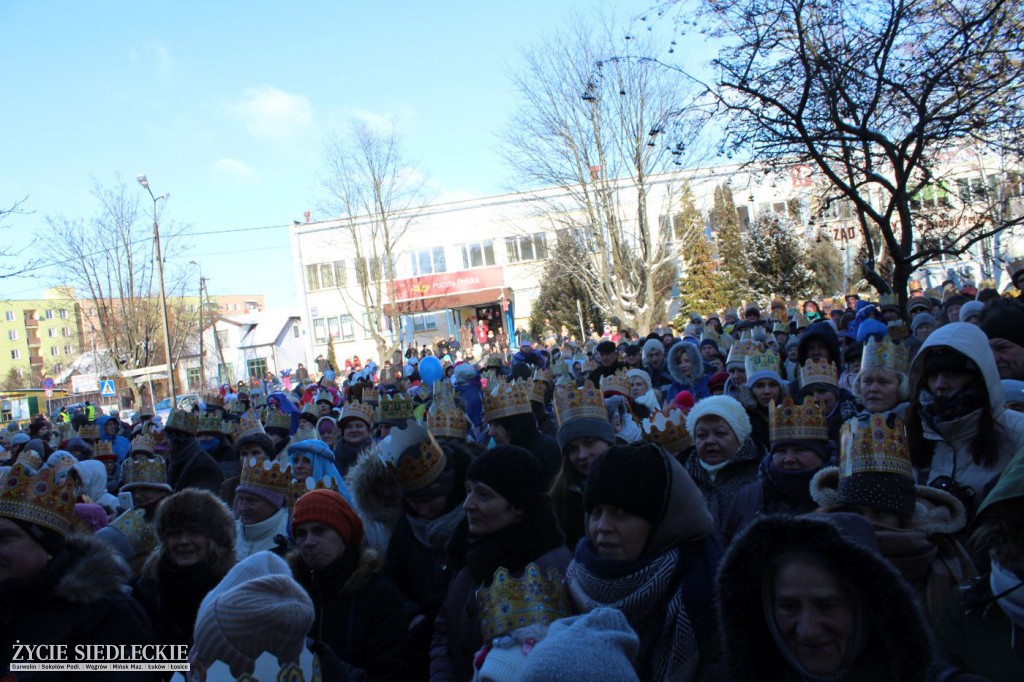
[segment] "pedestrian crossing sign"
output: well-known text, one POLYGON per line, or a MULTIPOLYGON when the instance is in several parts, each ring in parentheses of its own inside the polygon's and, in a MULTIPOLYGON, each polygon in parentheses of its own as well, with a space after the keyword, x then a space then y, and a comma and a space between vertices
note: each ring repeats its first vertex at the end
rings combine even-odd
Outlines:
POLYGON ((114 380, 102 380, 100 383, 100 391, 101 397, 116 397, 115 384, 114 380))

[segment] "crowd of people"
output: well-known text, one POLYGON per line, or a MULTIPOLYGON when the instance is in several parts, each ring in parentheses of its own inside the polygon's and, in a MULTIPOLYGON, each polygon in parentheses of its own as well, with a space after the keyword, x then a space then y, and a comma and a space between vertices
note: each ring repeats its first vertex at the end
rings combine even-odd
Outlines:
MULTIPOLYGON (((610 326, 585 341, 551 330, 507 353, 479 323, 454 337, 374 363, 354 358, 342 369, 320 361, 290 377, 291 388, 249 393, 241 385, 208 392, 194 411, 174 409, 163 425, 144 409, 128 425, 116 417, 32 422, 26 431, 4 430, 0 469, 0 675, 12 680, 59 679, 59 674, 9 671, 15 642, 49 644, 188 644, 192 679, 387 680, 639 680, 659 682, 698 680, 1024 680, 1024 445, 1024 306, 1015 298, 971 287, 869 301, 851 294, 841 303, 776 301, 689 316, 683 325, 640 332, 610 326)), ((169 673, 132 672, 123 678, 168 679, 169 673)), ((1024 287, 1023 261, 1010 273, 1024 287)))

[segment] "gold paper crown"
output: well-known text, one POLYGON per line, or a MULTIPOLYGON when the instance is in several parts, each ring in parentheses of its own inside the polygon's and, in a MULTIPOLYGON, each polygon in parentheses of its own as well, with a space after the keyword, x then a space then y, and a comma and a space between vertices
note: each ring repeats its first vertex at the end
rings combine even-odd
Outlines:
POLYGON ((373 425, 374 421, 374 415, 375 411, 373 406, 367 403, 363 403, 358 401, 349 401, 344 406, 341 416, 339 420, 339 424, 348 418, 358 418, 367 422, 368 424, 373 425))
POLYGON ((224 429, 224 421, 221 417, 214 415, 204 414, 198 417, 197 428, 197 433, 222 433, 224 429))
POLYGON ((879 297, 879 308, 883 309, 887 307, 891 307, 899 309, 897 297, 895 293, 889 293, 883 294, 879 297))
POLYGON ((597 368, 597 363, 592 359, 588 359, 582 364, 582 371, 585 373, 589 373, 597 368))
POLYGON ((887 323, 888 333, 888 338, 893 341, 897 342, 909 336, 910 332, 905 322, 901 319, 896 319, 887 323))
POLYGON ((799 331, 806 328, 811 325, 805 314, 801 312, 799 312, 794 315, 795 329, 799 331))
POLYGON ((233 414, 241 414, 247 411, 247 407, 244 400, 237 399, 226 402, 225 407, 226 411, 233 414))
POLYGON ((170 492, 172 489, 168 482, 166 464, 164 459, 160 457, 131 457, 125 461, 123 468, 123 476, 121 490, 130 489, 137 486, 160 487, 170 492))
POLYGON ((42 453, 39 453, 34 450, 22 450, 15 461, 15 463, 19 463, 35 471, 42 468, 44 461, 42 457, 42 453))
POLYGON ((207 407, 224 408, 225 404, 224 398, 219 391, 210 391, 208 392, 204 392, 202 396, 203 402, 207 407))
POLYGON ((315 479, 312 477, 308 477, 302 481, 295 479, 290 480, 289 508, 294 507, 294 503, 303 495, 308 492, 319 489, 325 489, 340 493, 338 483, 336 479, 330 475, 326 475, 321 479, 315 479))
POLYGON ((505 567, 498 568, 490 586, 479 588, 476 595, 481 617, 481 628, 485 645, 500 636, 530 625, 549 625, 554 621, 568 616, 570 612, 563 588, 562 580, 556 568, 551 568, 546 574, 533 562, 526 566, 522 578, 513 578, 505 567))
POLYGON ((306 404, 302 410, 302 414, 312 415, 313 416, 319 418, 319 409, 314 401, 306 404))
POLYGON ((825 384, 833 386, 838 386, 837 373, 836 367, 834 363, 826 360, 816 361, 812 359, 808 359, 801 368, 800 373, 800 377, 801 387, 813 384, 825 384))
POLYGON ((152 456, 155 452, 156 443, 154 438, 150 433, 142 432, 137 435, 131 442, 131 451, 133 454, 138 452, 147 453, 152 456))
POLYGON ((608 421, 607 411, 605 405, 602 392, 594 387, 591 381, 586 380, 581 388, 570 385, 556 387, 553 398, 554 410, 557 422, 560 427, 573 420, 588 418, 608 421))
POLYGON ((262 393, 258 393, 251 396, 250 403, 250 408, 253 409, 263 408, 267 406, 267 396, 262 393))
POLYGON ((78 436, 84 440, 99 440, 99 434, 98 425, 94 423, 86 424, 79 427, 78 436))
POLYGON ((483 404, 484 416, 488 421, 521 414, 528 414, 532 413, 528 389, 526 382, 516 381, 507 382, 497 381, 494 390, 483 393, 483 404))
POLYGON ((795 440, 828 440, 828 427, 821 405, 809 397, 800 404, 796 404, 790 395, 782 399, 781 403, 778 407, 773 403, 769 403, 769 425, 770 441, 777 442, 795 440))
POLYGON ((278 428, 291 430, 291 416, 279 410, 268 408, 265 424, 265 428, 278 428))
POLYGON ((279 495, 286 499, 290 497, 292 489, 292 470, 291 465, 269 460, 262 460, 250 456, 243 464, 239 482, 239 487, 255 488, 279 495))
POLYGON ((117 517, 110 525, 127 539, 134 553, 134 559, 143 559, 158 545, 158 538, 155 532, 154 524, 146 520, 144 508, 135 508, 124 513, 117 517))
POLYGON ((242 415, 234 426, 233 433, 235 442, 243 438, 258 435, 266 435, 264 428, 255 411, 249 411, 242 415))
POLYGON ((381 396, 377 387, 367 387, 362 390, 361 398, 362 396, 362 402, 368 403, 372 405, 379 404, 381 396))
POLYGON ((772 333, 783 333, 790 334, 790 328, 788 323, 782 321, 778 321, 773 324, 772 333))
POLYGON ((55 474, 58 478, 74 467, 79 460, 69 453, 65 453, 54 456, 53 454, 47 461, 46 466, 54 471, 55 474))
POLYGON ((199 427, 199 416, 197 413, 176 408, 170 411, 165 429, 175 429, 195 435, 199 427))
POLYGON ((712 340, 717 342, 721 337, 721 336, 714 328, 706 326, 701 336, 701 340, 712 340))
POLYGON ((689 449, 693 444, 692 437, 686 429, 684 412, 674 407, 665 412, 657 411, 643 420, 642 425, 643 436, 645 441, 658 444, 671 454, 677 455, 689 449))
POLYGON ((779 358, 778 354, 772 351, 758 352, 744 356, 744 361, 745 371, 748 378, 754 373, 758 371, 771 371, 779 374, 779 358))
POLYGON ((551 370, 543 368, 537 368, 534 373, 529 387, 530 399, 531 401, 543 404, 545 403, 547 389, 554 386, 551 370))
POLYGON ((454 398, 454 389, 450 383, 439 381, 434 384, 434 398, 428 411, 426 419, 427 429, 436 437, 454 438, 465 441, 469 428, 469 421, 466 415, 457 405, 454 398))
POLYGON ((94 445, 93 458, 97 459, 104 458, 115 458, 116 456, 113 450, 112 443, 111 441, 105 441, 101 440, 94 445))
POLYGON ((602 376, 600 380, 600 388, 603 395, 614 394, 621 395, 626 397, 630 397, 630 389, 629 380, 625 371, 621 370, 612 375, 602 376))
POLYGON ((74 509, 74 482, 66 476, 60 483, 56 482, 57 474, 54 470, 44 468, 35 473, 20 462, 16 462, 4 478, 0 492, 0 517, 16 519, 47 528, 66 536, 70 530, 74 509))
POLYGON ((757 342, 747 336, 747 332, 744 332, 743 338, 731 345, 726 364, 743 363, 745 368, 745 360, 746 356, 760 352, 761 348, 757 342))
POLYGON ((878 341, 873 337, 869 337, 862 351, 861 370, 871 367, 880 367, 897 371, 903 374, 907 374, 909 367, 909 354, 907 349, 904 345, 893 343, 888 337, 878 341))
POLYGON ((399 485, 404 492, 412 492, 424 489, 436 480, 443 472, 447 464, 447 457, 430 432, 418 423, 414 423, 405 428, 392 430, 390 436, 381 446, 389 460, 388 467, 394 474, 399 485))
MULTIPOLYGON (((401 393, 392 395, 387 395, 380 397, 378 408, 381 421, 386 420, 402 421, 415 418, 415 405, 412 399, 405 394, 401 393)), ((372 407, 369 403, 363 403, 366 405, 372 407)))
POLYGON ((893 417, 893 426, 889 427, 883 414, 873 414, 869 420, 852 419, 843 424, 840 436, 840 476, 845 477, 858 473, 893 473, 913 478, 913 474, 905 426, 899 418, 893 417))
POLYGON ((1007 270, 1010 277, 1011 281, 1022 271, 1024 271, 1024 256, 1019 256, 1009 261, 1007 265, 1007 270))

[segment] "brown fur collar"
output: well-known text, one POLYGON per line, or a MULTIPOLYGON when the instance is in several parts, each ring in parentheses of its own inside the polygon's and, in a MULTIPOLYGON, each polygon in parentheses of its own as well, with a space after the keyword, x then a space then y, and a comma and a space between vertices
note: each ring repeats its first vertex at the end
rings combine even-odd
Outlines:
POLYGON ((400 489, 393 475, 379 457, 379 446, 374 446, 362 450, 356 463, 351 469, 346 477, 346 482, 353 495, 359 513, 370 521, 378 522, 393 529, 402 513, 400 489), (389 487, 393 492, 392 497, 381 497, 374 492, 374 484, 388 479, 389 487))
MULTIPOLYGON (((336 589, 329 590, 341 596, 351 596, 367 585, 373 578, 377 574, 383 570, 384 560, 378 551, 368 547, 363 547, 359 561, 351 576, 336 589)), ((303 560, 298 550, 292 550, 286 558, 294 576, 301 585, 308 590, 310 578, 312 572, 303 560)))
POLYGON ((90 535, 72 535, 67 540, 67 548, 73 557, 72 562, 57 583, 53 593, 63 601, 78 606, 87 606, 109 598, 112 593, 121 593, 131 578, 131 572, 125 560, 111 547, 105 542, 90 535))

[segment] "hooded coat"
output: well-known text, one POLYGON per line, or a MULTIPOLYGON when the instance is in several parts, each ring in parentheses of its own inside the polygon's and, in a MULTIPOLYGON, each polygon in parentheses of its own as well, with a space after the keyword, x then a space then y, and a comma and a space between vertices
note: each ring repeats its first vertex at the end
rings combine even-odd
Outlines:
POLYGON ((224 479, 224 475, 220 467, 210 454, 203 450, 196 439, 192 438, 183 447, 172 450, 168 467, 168 473, 169 483, 175 492, 190 488, 196 488, 208 491, 216 495, 219 491, 224 479))
POLYGON ((925 484, 940 476, 950 476, 959 484, 972 487, 976 493, 967 512, 971 518, 987 492, 991 489, 1010 460, 1024 445, 1024 414, 1005 409, 1003 390, 987 337, 977 326, 964 323, 950 323, 933 332, 922 345, 911 366, 909 377, 912 396, 916 396, 924 386, 924 365, 931 352, 938 347, 949 347, 970 359, 977 365, 984 383, 990 411, 996 426, 994 453, 996 457, 993 466, 983 466, 975 461, 972 445, 979 428, 977 412, 943 423, 939 429, 921 418, 923 438, 934 443, 930 465, 914 467, 918 483, 925 484))
POLYGON ((130 454, 131 446, 130 441, 121 434, 121 425, 119 420, 109 415, 102 415, 95 420, 99 431, 100 440, 112 442, 113 453, 117 456, 119 465, 130 454), (113 435, 106 434, 106 424, 112 419, 118 424, 118 432, 113 435))
POLYGON ((386 555, 391 537, 402 511, 401 504, 401 494, 396 480, 381 458, 379 447, 374 446, 364 450, 346 477, 346 484, 352 494, 355 510, 363 522, 365 544, 377 550, 382 556, 386 555), (381 488, 387 492, 383 497, 380 493, 381 488))
POLYGON ((626 607, 624 613, 641 640, 635 669, 641 680, 693 680, 699 660, 714 661, 717 656, 715 617, 711 596, 714 577, 721 555, 721 546, 715 535, 714 521, 691 479, 675 459, 665 453, 664 458, 668 471, 668 484, 660 524, 651 528, 647 544, 639 558, 632 562, 603 559, 599 557, 590 537, 585 536, 577 546, 573 560, 566 572, 565 585, 576 613, 584 613, 601 606, 613 606, 611 593, 629 589, 632 595, 621 602, 643 602, 645 593, 655 594, 658 608, 633 611, 626 607), (659 580, 636 585, 632 577, 668 558, 673 568, 667 585, 659 580), (669 676, 656 678, 654 659, 665 650, 671 651, 674 665, 669 676), (687 631, 686 643, 696 643, 697 649, 688 655, 675 646, 665 646, 670 642, 677 642, 682 631, 687 631), (591 588, 594 583, 609 585, 613 588, 599 594, 591 588))
POLYGON ((718 606, 726 664, 711 678, 740 682, 780 682, 784 680, 819 680, 805 672, 777 639, 781 637, 772 615, 770 587, 772 567, 780 556, 792 552, 811 555, 837 577, 858 600, 858 635, 851 637, 844 674, 829 679, 881 682, 922 682, 930 678, 931 645, 916 598, 896 570, 870 545, 873 537, 865 519, 844 513, 834 520, 818 515, 799 517, 763 516, 733 542, 726 554, 717 579, 718 606))
POLYGON ((710 392, 707 385, 707 378, 702 357, 697 345, 688 341, 679 341, 672 346, 666 355, 666 363, 672 382, 665 390, 662 398, 665 403, 670 403, 680 391, 689 391, 697 401, 709 396, 710 392), (682 374, 677 366, 679 357, 684 351, 689 356, 691 368, 688 375, 682 374))
POLYGON ((115 513, 119 506, 118 498, 107 492, 107 475, 105 466, 99 460, 85 460, 76 463, 73 468, 78 474, 82 481, 84 495, 88 496, 93 502, 100 505, 109 514, 115 513))
MULTIPOLYGON (((77 645, 103 644, 122 645, 158 643, 143 609, 128 593, 127 588, 130 572, 124 560, 103 541, 85 535, 74 535, 68 538, 65 549, 59 551, 38 576, 27 582, 10 579, 0 584, 0 676, 8 673, 16 642, 38 644, 67 644, 69 656, 77 645)), ((47 672, 18 672, 13 675, 19 682, 43 680, 108 680, 110 672, 78 673, 47 672)), ((153 673, 127 673, 118 673, 118 679, 135 680, 154 680, 153 673)))

